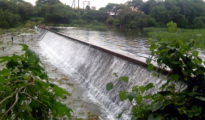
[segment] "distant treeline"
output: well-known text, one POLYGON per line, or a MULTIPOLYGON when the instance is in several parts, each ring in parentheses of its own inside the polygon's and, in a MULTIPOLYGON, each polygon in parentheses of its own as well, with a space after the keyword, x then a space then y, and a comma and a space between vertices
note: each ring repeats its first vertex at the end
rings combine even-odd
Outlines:
POLYGON ((117 27, 127 29, 142 29, 145 27, 163 27, 170 21, 174 21, 179 27, 186 28, 205 28, 205 2, 202 0, 151 0, 144 2, 141 0, 133 0, 124 4, 109 4, 105 7, 98 10, 93 10, 88 7, 87 6, 85 10, 81 9, 74 9, 69 6, 62 3, 58 0, 37 0, 35 7, 29 3, 22 0, 0 0, 0 28, 8 28, 15 27, 19 25, 24 24, 31 26, 34 24, 40 24, 44 23, 49 24, 68 24, 73 25, 94 24, 105 24, 113 27, 117 27))

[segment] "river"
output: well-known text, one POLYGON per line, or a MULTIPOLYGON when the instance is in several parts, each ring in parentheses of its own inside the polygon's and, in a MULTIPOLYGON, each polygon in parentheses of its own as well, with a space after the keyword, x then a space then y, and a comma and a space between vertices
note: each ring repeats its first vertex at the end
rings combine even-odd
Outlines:
POLYGON ((57 31, 73 38, 89 42, 92 44, 96 44, 96 45, 109 48, 118 51, 116 50, 120 50, 128 52, 133 54, 137 56, 139 56, 148 57, 146 56, 150 53, 149 51, 149 47, 147 38, 142 35, 140 35, 135 31, 124 32, 120 31, 114 31, 110 30, 106 31, 100 31, 82 28, 72 27, 56 27, 52 29, 55 31, 57 31))

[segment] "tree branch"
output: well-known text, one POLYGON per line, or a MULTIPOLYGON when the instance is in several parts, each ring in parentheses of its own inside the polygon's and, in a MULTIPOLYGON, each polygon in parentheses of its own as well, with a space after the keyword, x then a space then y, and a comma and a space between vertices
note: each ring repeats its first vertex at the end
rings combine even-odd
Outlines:
POLYGON ((19 97, 19 90, 16 94, 16 98, 13 104, 12 103, 12 107, 11 105, 10 108, 2 115, 1 120, 6 116, 7 113, 8 115, 8 111, 9 113, 16 104, 17 104, 19 97))
POLYGON ((1 101, 0 100, 0 105, 7 100, 12 97, 13 97, 13 96, 16 91, 14 92, 9 96, 8 96, 1 101))

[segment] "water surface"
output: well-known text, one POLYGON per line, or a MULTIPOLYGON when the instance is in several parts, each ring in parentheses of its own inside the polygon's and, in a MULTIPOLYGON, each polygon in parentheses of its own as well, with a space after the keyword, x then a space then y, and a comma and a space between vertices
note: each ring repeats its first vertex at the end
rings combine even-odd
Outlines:
POLYGON ((136 35, 132 30, 132 34, 127 34, 122 32, 112 31, 99 31, 87 29, 72 27, 58 27, 58 28, 53 29, 57 31, 73 38, 89 42, 93 44, 98 45, 103 47, 107 47, 114 50, 119 50, 117 49, 124 51, 134 54, 137 56, 147 56, 149 53, 149 47, 147 42, 148 42, 147 38, 143 37, 144 36, 139 36, 137 32, 136 31, 136 35))

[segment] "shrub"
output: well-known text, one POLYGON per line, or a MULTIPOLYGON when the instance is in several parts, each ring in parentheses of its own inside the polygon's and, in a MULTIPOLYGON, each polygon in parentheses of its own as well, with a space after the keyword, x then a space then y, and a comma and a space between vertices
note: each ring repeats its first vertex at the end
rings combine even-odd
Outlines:
POLYGON ((202 17, 198 17, 194 19, 194 27, 197 28, 205 28, 205 16, 200 16, 202 17))
POLYGON ((41 65, 38 57, 31 51, 30 51, 26 45, 22 45, 25 53, 21 55, 17 55, 2 57, 0 59, 0 63, 4 66, 0 71, 0 86, 1 84, 0 91, 0 119, 3 120, 11 119, 38 120, 42 120, 55 119, 66 116, 69 118, 71 117, 71 110, 66 106, 59 101, 64 98, 68 93, 68 92, 49 82, 47 75, 41 65))
POLYGON ((0 19, 1 23, 0 21, 0 27, 3 28, 9 28, 17 26, 20 22, 21 19, 19 15, 13 13, 7 10, 0 10, 0 19))
POLYGON ((167 28, 168 32, 176 32, 177 30, 177 24, 175 22, 171 21, 172 22, 167 23, 167 28))
POLYGON ((108 17, 106 21, 106 22, 109 26, 113 26, 115 21, 116 20, 112 17, 108 17))

